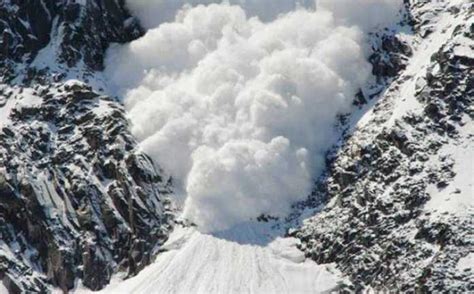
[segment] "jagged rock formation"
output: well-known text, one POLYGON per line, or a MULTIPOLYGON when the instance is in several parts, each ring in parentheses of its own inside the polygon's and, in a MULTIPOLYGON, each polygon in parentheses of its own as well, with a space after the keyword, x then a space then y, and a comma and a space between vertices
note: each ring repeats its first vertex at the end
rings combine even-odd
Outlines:
POLYGON ((25 1, 8 0, 0 2, 0 30, 3 34, 0 44, 1 79, 0 88, 0 281, 13 293, 28 291, 47 292, 54 286, 66 291, 74 287, 79 278, 87 288, 99 289, 108 283, 112 274, 120 270, 133 275, 150 262, 156 248, 166 240, 172 221, 171 205, 166 195, 170 192, 167 179, 162 178, 149 158, 137 150, 137 143, 129 133, 123 107, 116 101, 80 81, 70 79, 69 72, 75 70, 80 80, 94 79, 95 71, 102 69, 105 49, 112 42, 126 42, 140 36, 142 31, 137 22, 126 10, 123 1, 61 1, 57 0, 25 1), (35 63, 39 60, 44 61, 39 69, 35 63))
POLYGON ((127 130, 127 125, 122 107, 106 96, 100 96, 82 83, 67 83, 27 88, 16 87, 12 95, 21 100, 11 112, 11 122, 0 131, 0 165, 2 169, 0 176, 0 213, 3 223, 0 229, 3 243, 2 249, 10 254, 2 258, 2 270, 17 281, 25 280, 25 289, 40 290, 44 287, 41 279, 64 289, 72 288, 77 277, 81 277, 87 287, 98 289, 105 285, 117 268, 129 269, 132 274, 150 262, 152 248, 166 239, 168 217, 165 212, 169 203, 161 196, 170 192, 147 156, 134 151, 136 143, 127 130), (37 276, 38 282, 29 285, 29 274, 35 276, 38 270, 45 273, 45 277, 37 276))
POLYGON ((0 2, 0 30, 3 34, 0 43, 0 60, 10 59, 17 62, 25 60, 31 61, 37 56, 38 52, 53 41, 59 46, 58 61, 73 67, 81 60, 92 69, 99 70, 103 68, 103 55, 105 50, 111 42, 128 42, 140 36, 143 32, 136 19, 131 16, 124 6, 124 0, 114 1, 101 0, 97 1, 43 0, 8 0, 0 2))
POLYGON ((453 154, 466 154, 464 160, 472 160, 473 100, 474 95, 473 4, 420 1, 407 1, 407 8, 411 15, 409 24, 414 34, 410 36, 398 33, 382 39, 382 45, 371 59, 378 77, 387 81, 388 88, 382 93, 376 105, 354 131, 349 131, 342 143, 330 156, 330 169, 320 181, 309 202, 314 206, 324 200, 327 204, 322 212, 305 221, 301 228, 290 233, 302 240, 301 249, 318 263, 336 262, 341 270, 350 277, 351 284, 344 286, 347 291, 360 291, 370 287, 377 291, 406 292, 445 292, 458 293, 474 291, 474 274, 471 269, 458 269, 458 263, 474 251, 474 236, 473 213, 465 207, 472 199, 472 191, 459 189, 456 180, 459 167, 465 163, 453 154), (396 40, 384 46, 384 40, 396 40))

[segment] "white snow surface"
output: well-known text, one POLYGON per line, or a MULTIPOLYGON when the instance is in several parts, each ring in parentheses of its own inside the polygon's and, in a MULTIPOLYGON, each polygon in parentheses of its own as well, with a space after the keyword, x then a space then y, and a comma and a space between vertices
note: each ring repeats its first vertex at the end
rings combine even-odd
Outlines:
POLYGON ((472 270, 474 267, 474 253, 469 253, 468 255, 460 259, 459 260, 457 264, 457 268, 459 271, 463 271, 467 269, 468 269, 472 270))
POLYGON ((0 104, 0 127, 2 127, 8 123, 9 119, 8 120, 11 111, 15 103, 16 102, 12 99, 7 99, 3 97, 1 97, 0 104))
POLYGON ((204 234, 193 228, 177 228, 164 246, 165 252, 160 254, 154 263, 146 268, 135 277, 122 281, 116 280, 99 293, 171 293, 175 294, 184 293, 202 294, 217 293, 282 293, 321 293, 335 289, 341 280, 339 272, 331 265, 318 265, 312 261, 306 260, 302 252, 295 247, 297 240, 292 238, 284 238, 273 236, 274 231, 265 224, 247 223, 227 231, 214 234, 204 234))
MULTIPOLYGON (((453 169, 455 176, 446 188, 439 189, 434 185, 429 186, 427 190, 431 197, 424 208, 435 216, 447 213, 451 213, 460 216, 474 215, 474 164, 473 160, 474 156, 474 125, 471 118, 465 115, 466 124, 459 129, 460 138, 455 143, 450 142, 442 147, 439 154, 455 162, 453 169)), ((414 54, 401 79, 406 81, 400 85, 400 90, 393 93, 395 97, 392 114, 385 126, 388 127, 392 126, 396 119, 400 118, 409 111, 423 113, 423 106, 415 99, 415 93, 425 86, 424 78, 427 70, 426 66, 433 54, 441 48, 453 34, 454 30, 466 20, 448 13, 450 6, 466 9, 462 6, 470 1, 463 0, 446 2, 444 9, 445 13, 440 13, 434 23, 433 33, 420 43, 413 43, 414 54)), ((472 41, 459 39, 463 36, 457 36, 455 40, 461 45, 454 48, 460 51, 466 56, 474 59, 474 52, 469 45, 472 41)), ((436 155, 428 161, 428 165, 436 164, 438 160, 436 155)))
POLYGON ((8 294, 8 290, 7 289, 4 285, 3 282, 0 281, 0 294, 8 294))
POLYGON ((29 88, 22 89, 20 93, 20 87, 12 87, 10 88, 0 85, 0 92, 8 92, 9 98, 0 94, 0 128, 9 124, 10 122, 9 117, 13 109, 20 109, 23 107, 30 107, 42 103, 42 98, 34 94, 33 93, 33 89, 29 88))
MULTIPOLYGON (((132 125, 132 132, 139 139, 141 148, 172 176, 175 187, 182 196, 184 216, 197 224, 200 230, 209 232, 225 229, 263 214, 285 216, 294 202, 304 199, 310 191, 314 177, 318 176, 324 166, 324 154, 337 138, 333 128, 337 115, 350 110, 354 96, 371 78, 371 68, 367 60, 368 52, 364 37, 366 30, 395 21, 401 1, 369 0, 347 1, 318 1, 317 11, 310 2, 280 0, 275 5, 281 12, 266 16, 259 8, 265 2, 253 1, 230 1, 242 5, 216 4, 192 6, 197 1, 192 1, 180 11, 180 0, 173 4, 169 1, 129 1, 129 5, 147 12, 155 11, 154 26, 141 38, 125 46, 115 46, 109 51, 106 68, 111 84, 124 99, 132 125), (160 13, 169 10, 175 16, 172 22, 162 23, 160 13), (379 13, 375 16, 367 17, 375 8, 379 13)), ((150 23, 151 19, 142 15, 141 22, 150 23)))
POLYGON ((431 198, 425 206, 426 210, 438 215, 445 213, 452 213, 459 216, 474 216, 474 135, 474 125, 472 122, 466 124, 461 130, 460 135, 462 139, 459 144, 448 144, 442 147, 440 154, 445 156, 450 160, 454 161, 453 171, 456 173, 453 179, 446 188, 440 189, 433 185, 428 188, 431 198))

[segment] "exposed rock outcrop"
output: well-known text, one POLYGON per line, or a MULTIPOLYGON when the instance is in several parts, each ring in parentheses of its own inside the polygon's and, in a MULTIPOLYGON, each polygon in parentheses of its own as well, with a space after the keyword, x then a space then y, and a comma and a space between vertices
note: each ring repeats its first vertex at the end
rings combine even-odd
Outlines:
POLYGON ((101 70, 103 66, 103 55, 111 42, 121 43, 128 42, 140 36, 143 32, 136 19, 132 17, 125 7, 125 0, 113 1, 102 0, 94 1, 39 0, 8 0, 0 2, 0 31, 3 35, 0 41, 0 62, 11 61, 18 62, 31 61, 37 56, 39 51, 49 45, 56 45, 58 61, 73 67, 81 60, 93 70, 101 70))
MULTIPOLYGON (((301 228, 290 233, 302 240, 301 248, 310 257, 319 263, 337 263, 339 268, 350 277, 351 283, 344 286, 347 291, 359 291, 370 288, 380 291, 434 293, 450 292, 458 293, 474 291, 474 273, 470 270, 460 272, 457 268, 458 261, 474 251, 474 231, 472 211, 446 208, 430 205, 437 198, 450 195, 448 188, 456 177, 455 167, 460 163, 452 155, 473 144, 471 106, 474 102, 472 45, 474 41, 472 26, 472 4, 451 5, 448 1, 436 3, 412 1, 406 5, 412 16, 411 27, 415 33, 410 43, 415 49, 397 43, 396 38, 383 38, 381 50, 372 57, 375 72, 381 80, 389 78, 388 87, 381 95, 370 116, 371 120, 362 124, 345 138, 340 147, 330 154, 330 169, 318 183, 318 187, 308 202, 314 207, 322 202, 327 204, 323 211, 305 221, 301 228), (401 65, 393 60, 407 60, 411 67, 401 65), (382 56, 399 56, 394 59, 382 56)), ((471 197, 470 192, 457 189, 451 197, 471 197)))
POLYGON ((21 290, 41 291, 51 284, 66 290, 72 288, 77 278, 81 278, 85 286, 95 290, 103 287, 117 270, 128 270, 132 275, 149 263, 154 248, 166 240, 172 219, 169 200, 165 197, 169 192, 169 187, 148 157, 136 150, 136 143, 129 133, 127 124, 122 107, 108 97, 99 95, 86 85, 78 82, 68 82, 30 88, 13 88, 20 101, 11 113, 11 122, 0 130, 0 214, 1 254, 4 263, 3 275, 8 275, 21 290))
POLYGON ((95 71, 102 69, 105 51, 111 42, 129 42, 144 33, 138 23, 128 12, 123 1, 85 1, 43 0, 25 1, 7 0, 0 3, 0 79, 0 280, 10 292, 46 292, 57 286, 65 292, 74 287, 79 279, 89 289, 99 289, 108 283, 113 273, 124 271, 131 275, 135 274, 151 261, 153 254, 166 239, 173 222, 173 211, 167 195, 171 192, 168 181, 147 156, 137 150, 137 144, 129 131, 123 108, 119 102, 102 94, 100 87, 93 88, 87 85, 88 80, 96 78, 95 71))

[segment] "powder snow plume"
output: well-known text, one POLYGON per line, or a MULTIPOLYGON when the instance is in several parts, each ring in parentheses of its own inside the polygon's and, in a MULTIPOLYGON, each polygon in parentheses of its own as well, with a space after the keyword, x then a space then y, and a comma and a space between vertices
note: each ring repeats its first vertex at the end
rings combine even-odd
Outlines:
POLYGON ((333 141, 333 127, 337 115, 349 110, 355 94, 372 77, 364 42, 364 32, 396 21, 401 4, 394 0, 329 0, 314 2, 309 1, 267 0, 229 1, 217 4, 210 1, 130 1, 129 6, 149 30, 142 38, 123 46, 113 46, 108 53, 106 72, 110 81, 124 101, 132 124, 132 131, 140 141, 141 148, 172 176, 177 189, 183 191, 183 215, 197 224, 202 231, 221 230, 264 213, 276 216, 286 216, 293 202, 307 198, 314 178, 324 167, 324 153, 333 141), (369 16, 375 9, 379 12, 375 17, 369 16))

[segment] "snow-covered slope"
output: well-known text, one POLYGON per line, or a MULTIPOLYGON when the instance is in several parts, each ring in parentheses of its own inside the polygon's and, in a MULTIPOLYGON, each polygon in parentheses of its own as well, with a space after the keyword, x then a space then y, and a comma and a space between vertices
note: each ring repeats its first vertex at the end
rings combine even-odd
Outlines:
POLYGON ((333 265, 318 265, 314 262, 306 259, 303 253, 296 248, 297 239, 291 238, 282 238, 280 234, 268 224, 256 223, 249 223, 234 228, 228 231, 216 234, 203 234, 193 228, 177 228, 163 247, 164 252, 160 254, 153 264, 145 269, 137 276, 123 282, 113 283, 105 289, 103 293, 263 293, 306 293, 327 292, 337 290, 342 280, 339 271, 335 269, 333 265))
POLYGON ((288 221, 277 221, 279 226, 295 226, 288 232, 301 241, 286 237, 280 228, 267 242, 268 226, 256 222, 224 234, 205 235, 191 229, 177 229, 167 246, 170 250, 157 257, 156 262, 131 280, 115 283, 107 288, 108 292, 213 293, 319 293, 329 290, 358 292, 364 290, 404 292, 473 291, 474 277, 469 265, 473 250, 473 169, 472 76, 473 64, 472 5, 465 1, 408 1, 406 21, 398 27, 372 36, 374 54, 371 58, 377 81, 362 91, 353 114, 344 117, 341 126, 343 137, 327 158, 331 166, 317 184, 317 188, 308 200, 295 206, 297 210, 288 221), (295 246, 305 252, 306 258, 296 252, 295 246))
MULTIPOLYGON (((103 293, 286 293, 355 292, 371 290, 378 292, 474 292, 473 162, 474 154, 474 59, 473 4, 468 0, 405 0, 406 14, 399 25, 368 35, 373 54, 369 58, 375 79, 358 92, 348 114, 340 116, 335 132, 341 138, 327 155, 327 169, 306 201, 294 204, 292 213, 287 219, 264 215, 221 232, 205 233, 185 220, 174 221, 172 182, 141 149, 130 131, 126 112, 120 102, 106 95, 107 83, 102 73, 105 50, 111 42, 128 42, 142 35, 143 29, 127 10, 124 1, 0 0, 0 125, 0 293, 75 291, 80 293, 103 289, 103 293)), ((307 195, 289 195, 291 199, 303 199, 307 195)))
POLYGON ((113 273, 119 270, 134 274, 149 263, 154 249, 166 240, 171 222, 170 205, 166 196, 169 192, 166 181, 148 157, 137 150, 135 139, 130 135, 123 107, 100 89, 100 74, 94 71, 102 67, 103 55, 109 43, 128 41, 140 35, 141 29, 125 9, 122 1, 56 1, 51 0, 19 1, 0 1, 0 120, 0 269, 1 293, 6 288, 10 292, 49 292, 54 286, 68 292, 79 279, 90 289, 100 289, 108 282, 113 273))
POLYGON ((395 33, 405 40, 413 52, 407 61, 407 66, 389 83, 387 89, 377 98, 377 102, 349 131, 346 137, 332 154, 331 168, 319 182, 321 189, 315 191, 313 198, 328 197, 328 202, 324 211, 306 220, 294 235, 303 241, 301 248, 318 263, 336 262, 341 270, 351 278, 354 291, 373 286, 378 292, 387 289, 398 291, 445 291, 464 292, 474 290, 474 273, 470 270, 459 270, 457 264, 474 250, 473 199, 473 104, 473 5, 467 1, 413 1, 409 7, 413 24, 413 34, 395 33))
POLYGON ((92 288, 101 288, 117 268, 122 267, 135 271, 146 264, 154 247, 166 239, 166 220, 165 211, 169 205, 164 197, 169 191, 148 158, 134 149, 135 142, 128 132, 123 109, 109 97, 99 95, 83 83, 71 80, 64 83, 51 83, 46 86, 36 85, 32 88, 23 86, 7 87, 9 94, 8 99, 12 101, 11 111, 0 132, 0 210, 1 222, 0 258, 7 271, 4 280, 10 280, 20 289, 43 291, 47 281, 64 289, 73 287, 77 276, 81 275, 85 283, 92 288))

